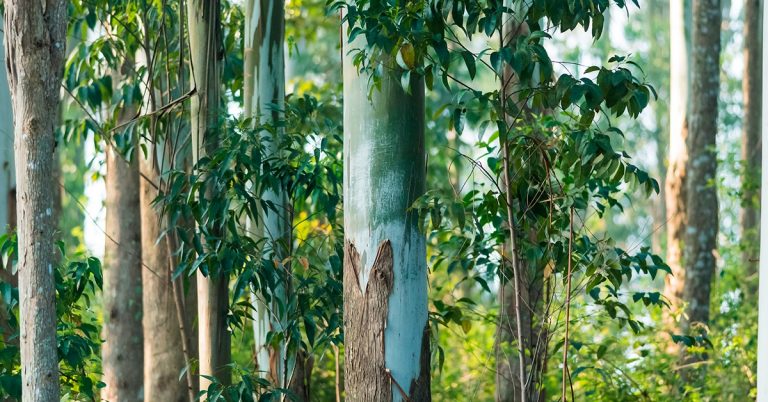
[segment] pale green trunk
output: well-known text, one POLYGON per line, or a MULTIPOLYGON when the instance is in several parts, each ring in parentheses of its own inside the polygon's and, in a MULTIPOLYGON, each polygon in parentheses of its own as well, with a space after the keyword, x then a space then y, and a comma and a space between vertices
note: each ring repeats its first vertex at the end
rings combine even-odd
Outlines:
MULTIPOLYGON (((216 0, 188 0, 188 15, 189 37, 193 76, 193 85, 196 90, 191 100, 191 131, 193 163, 197 163, 202 157, 215 151, 218 144, 220 89, 221 85, 220 72, 221 29, 220 24, 220 2, 216 0)), ((227 366, 231 361, 230 338, 226 321, 228 310, 228 277, 217 272, 210 272, 207 277, 198 271, 197 284, 198 292, 199 363, 200 389, 207 390, 212 381, 202 376, 215 376, 223 385, 230 382, 230 372, 227 366)))
MULTIPOLYGON (((15 186, 15 180, 13 150, 13 113, 10 92, 8 85, 7 74, 5 68, 0 68, 0 234, 5 233, 9 227, 14 225, 13 218, 14 213, 15 197, 13 193, 15 186)), ((4 43, 4 33, 0 30, 0 60, 5 60, 4 43)), ((2 26, 2 15, 0 15, 0 26, 2 26)))
MULTIPOLYGON (((245 43, 244 99, 246 116, 255 119, 254 123, 276 124, 283 116, 285 91, 284 44, 285 21, 284 16, 284 0, 246 0, 245 43)), ((263 301, 262 295, 252 295, 252 301, 256 310, 253 325, 258 371, 269 372, 269 376, 279 387, 287 387, 293 372, 295 357, 288 362, 282 346, 276 351, 270 351, 266 345, 266 336, 270 329, 277 330, 286 324, 286 317, 271 318, 267 311, 269 307, 263 301)), ((269 211, 261 215, 258 227, 251 230, 267 239, 265 252, 281 261, 290 254, 291 236, 291 209, 286 193, 270 188, 262 195, 262 199, 271 201, 279 212, 269 211)), ((278 129, 273 137, 265 132, 263 141, 268 157, 278 156, 278 142, 282 137, 283 129, 278 129)), ((280 311, 276 307, 273 312, 280 311)))
MULTIPOLYGON (((13 139, 13 114, 10 91, 8 85, 6 69, 0 67, 0 235, 11 233, 15 229, 16 211, 15 179, 13 139)), ((10 327, 5 303, 0 301, 0 330, 4 341, 14 344, 19 344, 14 329, 10 327)), ((18 277, 10 267, 4 267, 0 259, 0 281, 16 287, 18 283, 18 277)), ((5 60, 3 33, 0 29, 0 60, 5 60)), ((0 26, 2 26, 2 15, 0 15, 0 26)))
MULTIPOLYGON (((427 276, 425 238, 418 230, 416 213, 408 210, 413 201, 425 192, 425 163, 424 130, 425 106, 423 79, 413 74, 410 95, 404 91, 398 78, 388 73, 381 78, 381 88, 372 90, 372 98, 368 97, 370 80, 366 74, 359 74, 353 64, 351 50, 365 46, 361 36, 353 43, 344 43, 344 218, 345 238, 344 291, 345 337, 345 388, 349 401, 403 401, 403 392, 412 401, 430 401, 429 352, 427 329, 427 276)), ((398 68, 391 60, 384 60, 388 67, 383 69, 398 68)))
MULTIPOLYGON (((757 356, 757 375, 755 381, 757 388, 756 401, 763 401, 768 400, 768 280, 759 280, 758 312, 759 316, 758 323, 757 356)), ((759 277, 768 278, 768 213, 760 213, 760 242, 759 277)), ((768 116, 768 80, 763 79, 761 87, 762 116, 768 116)), ((760 181, 761 187, 761 201, 768 200, 768 174, 762 175, 760 181)), ((761 138, 762 142, 768 141, 768 119, 763 119, 761 125, 762 129, 761 138)), ((768 20, 768 8, 763 0, 759 13, 763 21, 768 20)), ((762 153, 761 167, 763 172, 768 172, 768 153, 762 153)), ((763 29, 760 38, 765 44, 768 40, 768 30, 763 29)), ((768 63, 763 63, 761 71, 764 76, 768 75, 768 63)))

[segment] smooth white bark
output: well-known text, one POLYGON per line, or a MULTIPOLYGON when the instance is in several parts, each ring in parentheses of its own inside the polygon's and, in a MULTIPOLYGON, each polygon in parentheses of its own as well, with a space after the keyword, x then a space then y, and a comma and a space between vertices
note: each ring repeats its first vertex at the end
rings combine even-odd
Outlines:
MULTIPOLYGON (((759 269, 759 299, 758 306, 759 310, 758 333, 757 401, 768 401, 768 208, 761 208, 761 226, 759 269)), ((762 103, 762 116, 768 116, 768 80, 764 79, 762 83, 763 92, 762 103)), ((761 202, 768 200, 768 174, 763 174, 761 178, 761 202)), ((766 50, 765 45, 768 41, 768 30, 763 29, 763 77, 768 73, 768 65, 765 61, 766 50)), ((768 142, 768 119, 762 118, 762 143, 768 142)), ((768 172, 768 152, 762 152, 762 172, 768 172)), ((768 9, 763 2, 762 7, 763 22, 768 15, 768 9)))
MULTIPOLYGON (((284 17, 284 2, 276 0, 246 0, 245 41, 245 111, 247 116, 265 124, 275 124, 283 118, 285 91, 284 17)), ((270 188, 262 196, 262 200, 273 202, 278 212, 270 211, 260 217, 260 226, 249 231, 260 235, 267 239, 265 252, 281 260, 290 255, 291 239, 291 213, 290 204, 286 194, 270 188)), ((276 317, 268 311, 269 307, 256 295, 252 295, 251 300, 255 308, 253 327, 256 349, 258 369, 263 372, 269 369, 269 351, 265 344, 267 334, 271 328, 278 331, 287 325, 287 317, 276 317)), ((278 387, 287 387, 295 365, 295 356, 286 356, 282 347, 276 359, 275 373, 278 387)), ((279 128, 272 137, 265 133, 263 137, 267 155, 274 157, 279 152, 278 145, 284 131, 279 128)), ((284 292, 277 291, 275 296, 280 297, 284 292)))
MULTIPOLYGON (((421 80, 413 82, 413 95, 407 95, 391 75, 382 77, 382 87, 375 89, 369 100, 369 76, 359 73, 353 63, 351 50, 365 45, 362 35, 352 43, 344 43, 343 74, 344 78, 344 224, 346 241, 355 247, 360 257, 359 287, 365 295, 376 256, 382 243, 389 240, 394 254, 394 282, 389 296, 386 329, 384 335, 385 365, 394 380, 408 393, 410 385, 420 377, 421 369, 422 338, 427 321, 427 279, 425 237, 417 230, 416 219, 408 210, 412 201, 424 191, 425 157, 423 151, 424 94, 421 80)), ((403 401, 401 392, 393 384, 392 401, 403 401)))

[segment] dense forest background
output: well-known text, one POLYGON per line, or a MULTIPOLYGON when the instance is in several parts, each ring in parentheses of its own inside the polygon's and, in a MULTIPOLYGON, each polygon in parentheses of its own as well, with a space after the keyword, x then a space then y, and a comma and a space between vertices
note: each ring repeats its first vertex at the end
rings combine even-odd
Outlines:
POLYGON ((194 400, 411 401, 744 401, 756 398, 762 1, 756 0, 417 1, 235 0, 72 0, 55 7, 5 0, 4 58, 10 67, 0 77, 0 215, 2 262, 0 332, 0 398, 22 400, 190 401, 194 400), (23 29, 39 10, 47 38, 64 53, 42 80, 23 29), (26 153, 27 133, 36 138, 36 127, 19 123, 49 118, 55 152, 26 153), (32 119, 23 105, 36 81, 47 83, 44 107, 32 119), (26 310, 21 300, 36 294, 56 295, 42 310, 26 310), (47 260, 23 262, 37 242, 50 243, 47 260), (25 334, 51 335, 56 353, 28 339, 25 334), (395 293, 389 299, 360 298, 382 286, 395 293), (35 154, 51 160, 41 177, 35 174, 35 154), (41 364, 53 368, 60 381, 25 381, 45 377, 41 364), (390 258, 394 276, 379 268, 390 258))

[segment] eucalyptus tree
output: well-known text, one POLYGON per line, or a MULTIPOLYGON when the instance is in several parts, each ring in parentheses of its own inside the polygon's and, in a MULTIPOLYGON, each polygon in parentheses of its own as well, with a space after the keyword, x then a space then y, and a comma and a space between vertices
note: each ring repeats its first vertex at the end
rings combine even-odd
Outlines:
MULTIPOLYGON (((720 38, 722 15, 720 0, 693 0, 693 19, 690 98, 691 105, 687 143, 688 154, 685 196, 687 212, 683 254, 685 273, 683 300, 686 305, 686 316, 682 323, 683 331, 698 334, 705 333, 710 314, 711 288, 717 266, 716 255, 718 228, 718 207, 717 190, 715 185, 717 169, 716 142, 718 127, 717 123, 720 82, 720 38)), ((683 361, 688 363, 704 359, 700 354, 686 354, 683 361)))
MULTIPOLYGON (((768 396, 768 281, 759 281, 758 313, 759 317, 758 322, 757 359, 757 373, 756 377, 757 389, 757 400, 765 400, 768 396)), ((759 276, 768 276, 768 214, 760 214, 760 253, 759 276)), ((761 90, 762 114, 768 116, 768 80, 762 80, 761 90)), ((761 175, 761 200, 768 200, 768 175, 761 175)), ((761 164, 762 171, 768 172, 768 153, 763 153, 761 164)), ((763 120, 761 137, 763 141, 768 139, 768 130, 765 126, 768 120, 763 120)), ((763 21, 768 20, 768 8, 763 4, 760 14, 763 21)), ((763 29, 760 37, 764 43, 768 40, 768 30, 763 29)), ((768 71, 768 63, 763 63, 762 73, 768 71)))
MULTIPOLYGON (((285 27, 285 1, 250 0, 245 3, 245 38, 244 105, 246 117, 257 120, 259 124, 274 128, 259 133, 264 142, 263 152, 268 159, 277 161, 281 158, 279 146, 285 141, 283 126, 285 103, 285 60, 284 49, 285 27)), ((305 374, 305 356, 288 356, 284 341, 275 349, 267 345, 268 331, 285 331, 287 315, 286 308, 280 308, 279 304, 286 305, 287 293, 291 291, 290 276, 283 275, 283 282, 272 296, 281 300, 268 305, 263 295, 253 294, 252 301, 255 307, 253 325, 258 371, 267 371, 277 386, 284 388, 288 387, 300 398, 308 400, 308 384, 304 384, 305 374)), ((281 186, 272 186, 264 191, 260 199, 271 207, 265 208, 255 229, 248 229, 264 239, 264 258, 284 262, 292 253, 292 205, 286 189, 281 186)))
MULTIPOLYGON (((384 71, 372 89, 370 71, 359 71, 354 54, 368 46, 364 35, 350 41, 344 34, 343 52, 344 100, 344 227, 345 231, 344 276, 345 392, 350 400, 398 401, 403 400, 423 401, 430 400, 430 359, 427 314, 427 276, 425 238, 418 230, 417 213, 408 208, 425 190, 426 159, 424 145, 425 113, 424 78, 413 74, 406 89, 400 83, 400 79, 390 70, 398 68, 393 57, 383 54, 372 61, 384 71)), ((370 11, 372 15, 382 10, 376 10, 372 4, 370 11)))
POLYGON ((150 4, 148 13, 138 13, 136 2, 129 1, 122 3, 114 3, 110 15, 117 19, 124 15, 141 15, 141 19, 119 20, 112 24, 121 34, 115 37, 139 41, 136 57, 137 68, 131 78, 133 91, 125 93, 141 101, 140 113, 127 124, 120 126, 118 132, 132 130, 144 140, 139 145, 144 152, 139 157, 140 180, 142 281, 142 322, 144 338, 144 400, 193 401, 198 388, 192 365, 197 358, 197 336, 193 327, 197 311, 196 292, 194 278, 176 278, 173 239, 178 232, 162 214, 156 200, 167 186, 167 174, 173 169, 184 169, 185 148, 180 146, 188 137, 183 124, 178 124, 183 115, 182 101, 187 99, 181 92, 185 90, 185 69, 180 68, 186 50, 183 24, 179 21, 185 10, 180 6, 166 7, 162 4, 150 4), (184 281, 188 289, 184 291, 184 281))
MULTIPOLYGON (((740 219, 742 238, 742 245, 744 249, 742 261, 748 269, 744 272, 751 276, 757 273, 756 253, 758 249, 759 239, 759 210, 760 200, 759 191, 760 165, 762 157, 761 137, 762 109, 761 97, 763 65, 762 16, 761 12, 763 1, 759 0, 747 0, 744 4, 744 17, 745 21, 743 34, 744 42, 744 69, 742 85, 744 104, 744 110, 742 140, 743 181, 742 208, 740 219)), ((749 291, 753 297, 756 289, 753 285, 749 291)))
MULTIPOLYGON (((198 164, 206 155, 214 153, 219 143, 220 125, 219 109, 220 105, 221 77, 220 62, 222 46, 221 42, 220 5, 219 0, 189 0, 187 10, 192 78, 195 91, 191 99, 191 123, 192 159, 194 164, 198 164)), ((227 321, 229 306, 229 279, 225 264, 217 266, 212 264, 202 267, 197 276, 197 281, 200 377, 200 390, 207 390, 212 383, 210 376, 216 377, 224 385, 230 383, 228 366, 231 358, 230 336, 227 321)), ((215 228, 222 222, 213 222, 214 229, 207 234, 205 247, 215 247, 223 232, 222 228, 215 228)), ((215 197, 206 187, 199 196, 208 199, 215 197)))
MULTIPOLYGON (((367 354, 389 358, 392 348, 387 337, 397 333, 403 311, 410 316, 409 341, 410 350, 416 350, 416 327, 421 326, 421 271, 402 272, 398 262, 402 251, 415 252, 414 244, 424 238, 411 236, 409 214, 418 210, 417 222, 459 240, 442 244, 432 270, 457 264, 502 275, 515 283, 523 279, 521 258, 530 270, 551 278, 552 287, 544 290, 541 325, 564 313, 565 322, 530 351, 520 347, 524 337, 516 327, 511 330, 509 357, 518 367, 519 395, 502 396, 524 401, 542 389, 530 377, 550 360, 550 340, 562 337, 561 399, 568 397, 569 361, 569 312, 579 289, 570 283, 584 283, 591 302, 619 325, 639 332, 641 326, 617 291, 634 272, 652 275, 669 268, 645 247, 634 254, 614 246, 610 240, 592 235, 578 220, 592 213, 602 216, 608 208, 622 207, 616 197, 623 185, 658 193, 658 183, 629 162, 625 153, 615 150, 612 143, 624 134, 610 122, 615 115, 636 118, 651 100, 653 88, 633 76, 634 61, 621 56, 609 57, 607 66, 589 66, 579 80, 567 68, 555 79, 555 65, 544 46, 551 32, 590 27, 594 39, 602 35, 608 3, 602 1, 558 3, 532 2, 523 19, 530 31, 498 46, 504 24, 515 16, 515 7, 505 7, 497 1, 402 2, 395 5, 363 1, 332 2, 345 10, 347 40, 344 47, 345 111, 345 297, 346 387, 349 396, 360 399, 421 399, 418 362, 427 353, 403 353, 403 345, 398 345, 400 361, 410 363, 410 385, 389 361, 367 357, 367 364, 360 363, 356 348, 363 348, 367 354), (449 195, 429 192, 412 202, 409 198, 423 176, 407 169, 421 163, 418 136, 401 139, 399 132, 419 129, 421 84, 430 89, 441 84, 454 96, 444 107, 450 111, 450 127, 460 135, 471 116, 483 136, 478 145, 488 160, 471 162, 490 182, 490 188, 449 195), (472 79, 485 70, 502 82, 519 84, 519 89, 510 94, 499 87, 487 92, 472 79), (408 274, 410 310, 401 310, 398 303, 404 298, 397 288, 408 274), (357 329, 361 305, 368 309, 365 330, 357 329), (383 324, 371 325, 371 311, 381 311, 383 324), (384 354, 372 339, 382 333, 384 354), (470 41, 482 42, 482 50, 474 52, 470 41), (507 64, 516 79, 504 78, 507 64), (393 378, 382 385, 369 378, 393 378), (404 251, 398 236, 408 236, 404 251), (489 250, 502 250, 497 261, 489 250), (511 251, 502 248, 508 240, 511 251), (388 269, 392 257, 394 272, 388 269)), ((465 325, 458 301, 454 306, 436 299, 430 329, 453 323, 465 325)), ((648 306, 664 305, 658 292, 638 292, 632 299, 648 306)), ((530 308, 517 301, 514 321, 530 308)), ((518 286, 513 297, 523 301, 523 290, 518 286)), ((437 346, 438 365, 444 360, 443 350, 437 346)), ((408 261, 421 263, 421 250, 408 261)), ((478 273, 471 277, 483 285, 485 279, 478 273)))
MULTIPOLYGON (((246 0, 245 6, 244 65, 244 107, 246 116, 252 119, 258 118, 259 112, 259 92, 261 88, 258 84, 260 76, 262 59, 266 65, 269 58, 261 58, 263 42, 269 36, 261 34, 264 30, 262 16, 264 15, 263 2, 256 0, 246 0)), ((271 327, 270 321, 269 308, 263 299, 256 292, 252 292, 250 299, 254 309, 253 322, 253 328, 256 370, 260 373, 268 373, 270 369, 270 352, 274 352, 267 343, 267 335, 271 327)), ((252 227, 254 223, 250 219, 247 223, 248 232, 258 233, 252 227)), ((274 79, 268 86, 273 89, 277 83, 274 79)), ((268 374, 274 378, 278 378, 272 373, 268 374)), ((266 33, 272 33, 270 28, 266 33)), ((282 49, 278 51, 282 54, 282 49)))
MULTIPOLYGON (((144 388, 143 374, 142 289, 141 222, 138 137, 127 130, 128 138, 125 155, 121 153, 121 149, 114 143, 107 146, 106 151, 107 174, 106 179, 106 232, 104 286, 103 290, 104 308, 104 342, 102 349, 103 382, 106 384, 103 395, 106 400, 117 402, 143 400, 144 388)), ((127 124, 137 114, 135 105, 120 99, 118 103, 117 126, 127 124)), ((123 70, 127 72, 134 68, 130 59, 124 62, 123 70)), ((115 74, 114 82, 120 82, 121 74, 115 74)))
POLYGON ((17 181, 20 324, 20 340, 23 401, 53 402, 59 400, 59 373, 56 334, 56 296, 54 270, 57 260, 55 253, 54 228, 56 224, 53 213, 55 189, 58 185, 51 174, 53 169, 56 143, 55 133, 58 115, 59 93, 64 63, 67 23, 67 1, 54 0, 43 3, 11 0, 4 2, 4 26, 7 73, 13 108, 16 177, 17 181))
MULTIPOLYGON (((670 312, 674 313, 680 307, 686 275, 683 265, 683 247, 688 213, 686 200, 688 149, 686 142, 689 134, 689 94, 691 82, 690 71, 692 15, 692 0, 670 0, 670 98, 669 109, 670 121, 668 165, 665 182, 667 247, 666 262, 673 273, 665 277, 664 294, 671 304, 670 312)), ((676 326, 673 316, 669 313, 665 313, 665 324, 670 330, 676 326)), ((670 343, 669 350, 674 351, 677 347, 674 343, 670 343)))
MULTIPOLYGON (((536 230, 526 234, 517 233, 510 234, 501 251, 510 265, 500 273, 499 304, 500 304, 495 351, 496 357, 496 401, 540 400, 541 384, 547 351, 543 344, 547 337, 546 322, 543 318, 545 278, 534 262, 529 264, 524 257, 518 257, 519 243, 525 236, 535 242, 536 230), (512 345, 516 345, 518 350, 511 352, 512 345)), ((522 110, 519 116, 506 112, 504 119, 510 130, 524 131, 536 117, 534 110, 530 109, 525 99, 518 96, 525 88, 510 63, 505 63, 500 82, 501 87, 499 92, 504 102, 513 104, 515 110, 522 110)), ((499 35, 502 48, 516 48, 518 39, 531 34, 527 21, 528 6, 523 2, 506 1, 505 6, 512 12, 505 20, 499 35)), ((503 191, 509 205, 514 197, 507 184, 511 178, 502 174, 503 191)), ((502 145, 507 151, 509 145, 502 145)))

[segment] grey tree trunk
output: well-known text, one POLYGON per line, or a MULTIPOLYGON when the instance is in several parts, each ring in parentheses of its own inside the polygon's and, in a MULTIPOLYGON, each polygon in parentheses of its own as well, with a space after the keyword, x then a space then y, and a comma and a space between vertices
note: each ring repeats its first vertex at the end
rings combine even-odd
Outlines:
MULTIPOLYGON (((682 265, 685 227, 687 221, 686 190, 688 151, 687 147, 689 106, 688 97, 690 84, 689 69, 690 47, 690 30, 692 19, 691 0, 670 0, 670 84, 670 102, 669 106, 670 128, 668 169, 665 182, 667 245, 667 256, 666 261, 673 273, 665 277, 664 295, 671 304, 669 311, 665 311, 665 327, 674 331, 677 326, 674 319, 681 302, 686 275, 682 265)), ((677 346, 670 341, 668 351, 676 354, 677 346)))
POLYGON ((63 71, 67 17, 67 2, 63 0, 51 0, 44 2, 9 0, 5 2, 5 34, 6 64, 14 114, 15 162, 17 183, 20 326, 21 367, 23 401, 54 402, 59 400, 58 364, 56 334, 56 315, 54 273, 56 262, 54 231, 56 224, 54 211, 54 189, 58 187, 51 173, 54 168, 55 144, 55 128, 58 122, 56 110, 59 106, 59 92, 63 71))
POLYGON ((416 213, 408 210, 413 201, 425 191, 425 156, 424 133, 425 105, 423 79, 413 74, 410 95, 403 90, 398 79, 388 71, 399 67, 391 59, 382 60, 388 67, 381 79, 381 88, 374 89, 369 101, 369 77, 358 73, 350 54, 351 49, 366 46, 362 35, 349 44, 344 33, 343 55, 344 93, 344 221, 345 237, 344 291, 345 369, 344 382, 347 398, 352 401, 406 401, 430 401, 430 359, 427 314, 427 276, 425 238, 418 230, 416 213))
MULTIPOLYGON (((219 0, 189 0, 188 5, 188 18, 190 49, 194 82, 196 91, 191 100, 191 128, 193 163, 197 163, 201 158, 215 150, 218 145, 220 88, 220 49, 221 45, 220 4, 219 0)), ((211 272, 207 277, 198 271, 197 280, 200 376, 200 390, 206 390, 212 382, 201 376, 215 376, 223 384, 230 384, 230 373, 227 366, 231 359, 230 335, 227 326, 228 302, 228 275, 218 272, 211 272)))
POLYGON ((756 278, 758 267, 758 254, 760 238, 759 234, 760 178, 760 168, 762 157, 761 128, 762 98, 762 35, 761 0, 746 0, 744 10, 745 23, 744 28, 744 67, 743 82, 744 110, 742 140, 742 158, 744 166, 742 205, 740 220, 742 237, 743 256, 742 260, 746 269, 745 274, 749 276, 747 291, 749 297, 755 297, 757 291, 756 278))
MULTIPOLYGON (((106 230, 103 292, 104 308, 104 341, 102 348, 103 381, 106 385, 102 392, 103 398, 111 402, 143 401, 143 366, 142 300, 141 281, 142 264, 141 249, 141 221, 138 146, 138 136, 134 135, 133 150, 128 161, 110 144, 107 149, 106 203, 106 230)), ((120 122, 129 121, 135 114, 135 107, 124 105, 120 113, 120 122)))
MULTIPOLYGON (((719 88, 721 8, 719 0, 693 0, 693 18, 691 106, 688 145, 689 158, 687 166, 686 200, 688 217, 684 247, 684 264, 686 275, 682 299, 687 305, 687 319, 683 320, 683 331, 695 331, 699 325, 707 325, 709 320, 711 284, 716 268, 715 252, 718 229, 718 208, 717 191, 714 185, 717 167, 716 146, 719 88)), ((690 355, 684 358, 684 362, 698 361, 702 357, 690 355)))

